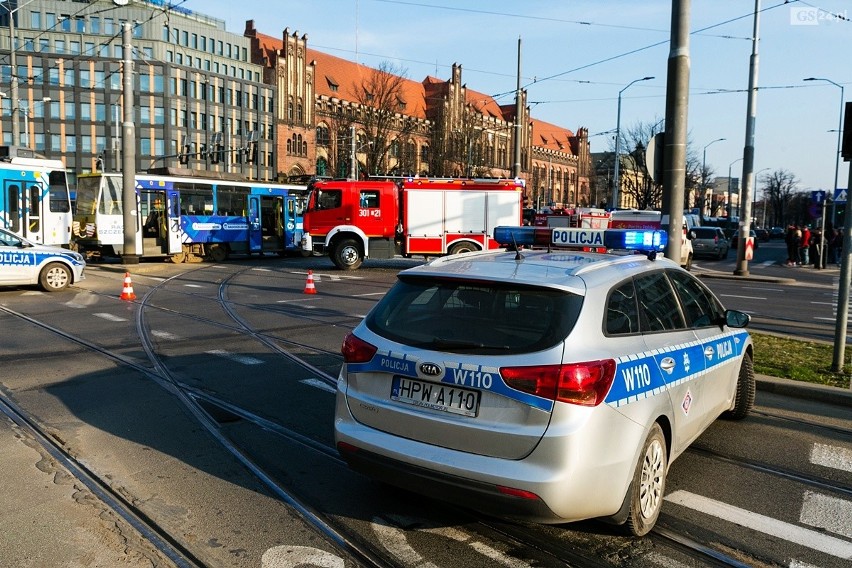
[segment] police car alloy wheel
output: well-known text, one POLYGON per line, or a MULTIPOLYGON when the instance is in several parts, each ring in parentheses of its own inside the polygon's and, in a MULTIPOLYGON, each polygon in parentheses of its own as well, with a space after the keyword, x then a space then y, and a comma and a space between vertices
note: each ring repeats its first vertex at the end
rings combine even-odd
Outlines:
POLYGON ((644 446, 636 470, 630 494, 630 508, 625 528, 628 534, 635 536, 642 536, 648 533, 653 527, 659 515, 662 505, 668 464, 666 442, 659 424, 655 423, 652 427, 644 446))
POLYGON ((50 292, 63 290, 68 286, 72 279, 70 270, 64 265, 60 263, 50 263, 42 269, 39 279, 40 286, 46 291, 50 292))

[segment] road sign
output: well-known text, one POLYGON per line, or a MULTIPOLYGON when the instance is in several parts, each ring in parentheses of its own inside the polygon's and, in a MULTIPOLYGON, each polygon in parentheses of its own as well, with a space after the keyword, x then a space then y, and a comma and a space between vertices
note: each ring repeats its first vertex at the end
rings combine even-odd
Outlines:
POLYGON ((841 188, 836 188, 834 194, 834 204, 845 204, 847 200, 847 189, 841 188))
POLYGON ((754 243, 754 237, 747 237, 745 240, 745 260, 750 261, 753 259, 754 243))
POLYGON ((815 191, 811 191, 811 200, 817 204, 821 204, 826 197, 827 192, 822 190, 815 191))

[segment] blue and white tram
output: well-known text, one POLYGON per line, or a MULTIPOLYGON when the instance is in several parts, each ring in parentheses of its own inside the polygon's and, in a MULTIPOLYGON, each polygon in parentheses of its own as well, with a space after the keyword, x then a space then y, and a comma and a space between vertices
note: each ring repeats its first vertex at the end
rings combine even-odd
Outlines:
POLYGON ((58 160, 47 159, 31 150, 15 147, 0 147, 0 181, 2 188, 0 195, 0 227, 37 244, 61 246, 68 246, 71 239, 72 210, 64 163, 58 160))
MULTIPOLYGON (((140 173, 135 176, 137 199, 137 246, 141 242, 142 257, 166 256, 173 262, 196 262, 205 258, 221 262, 231 254, 275 253, 280 254, 301 252, 302 219, 307 197, 307 186, 192 176, 140 173)), ((77 204, 73 230, 75 243, 80 251, 105 256, 122 255, 124 246, 123 230, 122 173, 98 173, 78 175, 77 204)))

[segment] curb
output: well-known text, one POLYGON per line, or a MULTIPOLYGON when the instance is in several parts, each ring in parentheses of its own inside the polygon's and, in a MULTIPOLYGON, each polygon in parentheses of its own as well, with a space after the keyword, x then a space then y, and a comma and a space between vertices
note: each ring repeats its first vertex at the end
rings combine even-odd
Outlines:
POLYGON ((828 404, 852 408, 852 390, 848 389, 798 381, 763 375, 756 375, 756 386, 759 391, 793 397, 828 404))

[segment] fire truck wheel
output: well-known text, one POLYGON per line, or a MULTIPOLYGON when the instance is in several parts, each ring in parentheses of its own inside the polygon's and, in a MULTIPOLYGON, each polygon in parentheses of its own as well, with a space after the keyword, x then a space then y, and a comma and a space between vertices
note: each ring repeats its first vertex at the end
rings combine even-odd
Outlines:
POLYGON ((337 268, 344 270, 353 270, 359 268, 363 261, 363 256, 360 248, 357 242, 353 239, 344 239, 337 244, 331 255, 332 260, 337 268))
POLYGON ((461 254, 472 252, 479 250, 476 246, 471 243, 467 242, 460 242, 462 243, 457 243, 451 246, 448 252, 450 255, 461 254))

